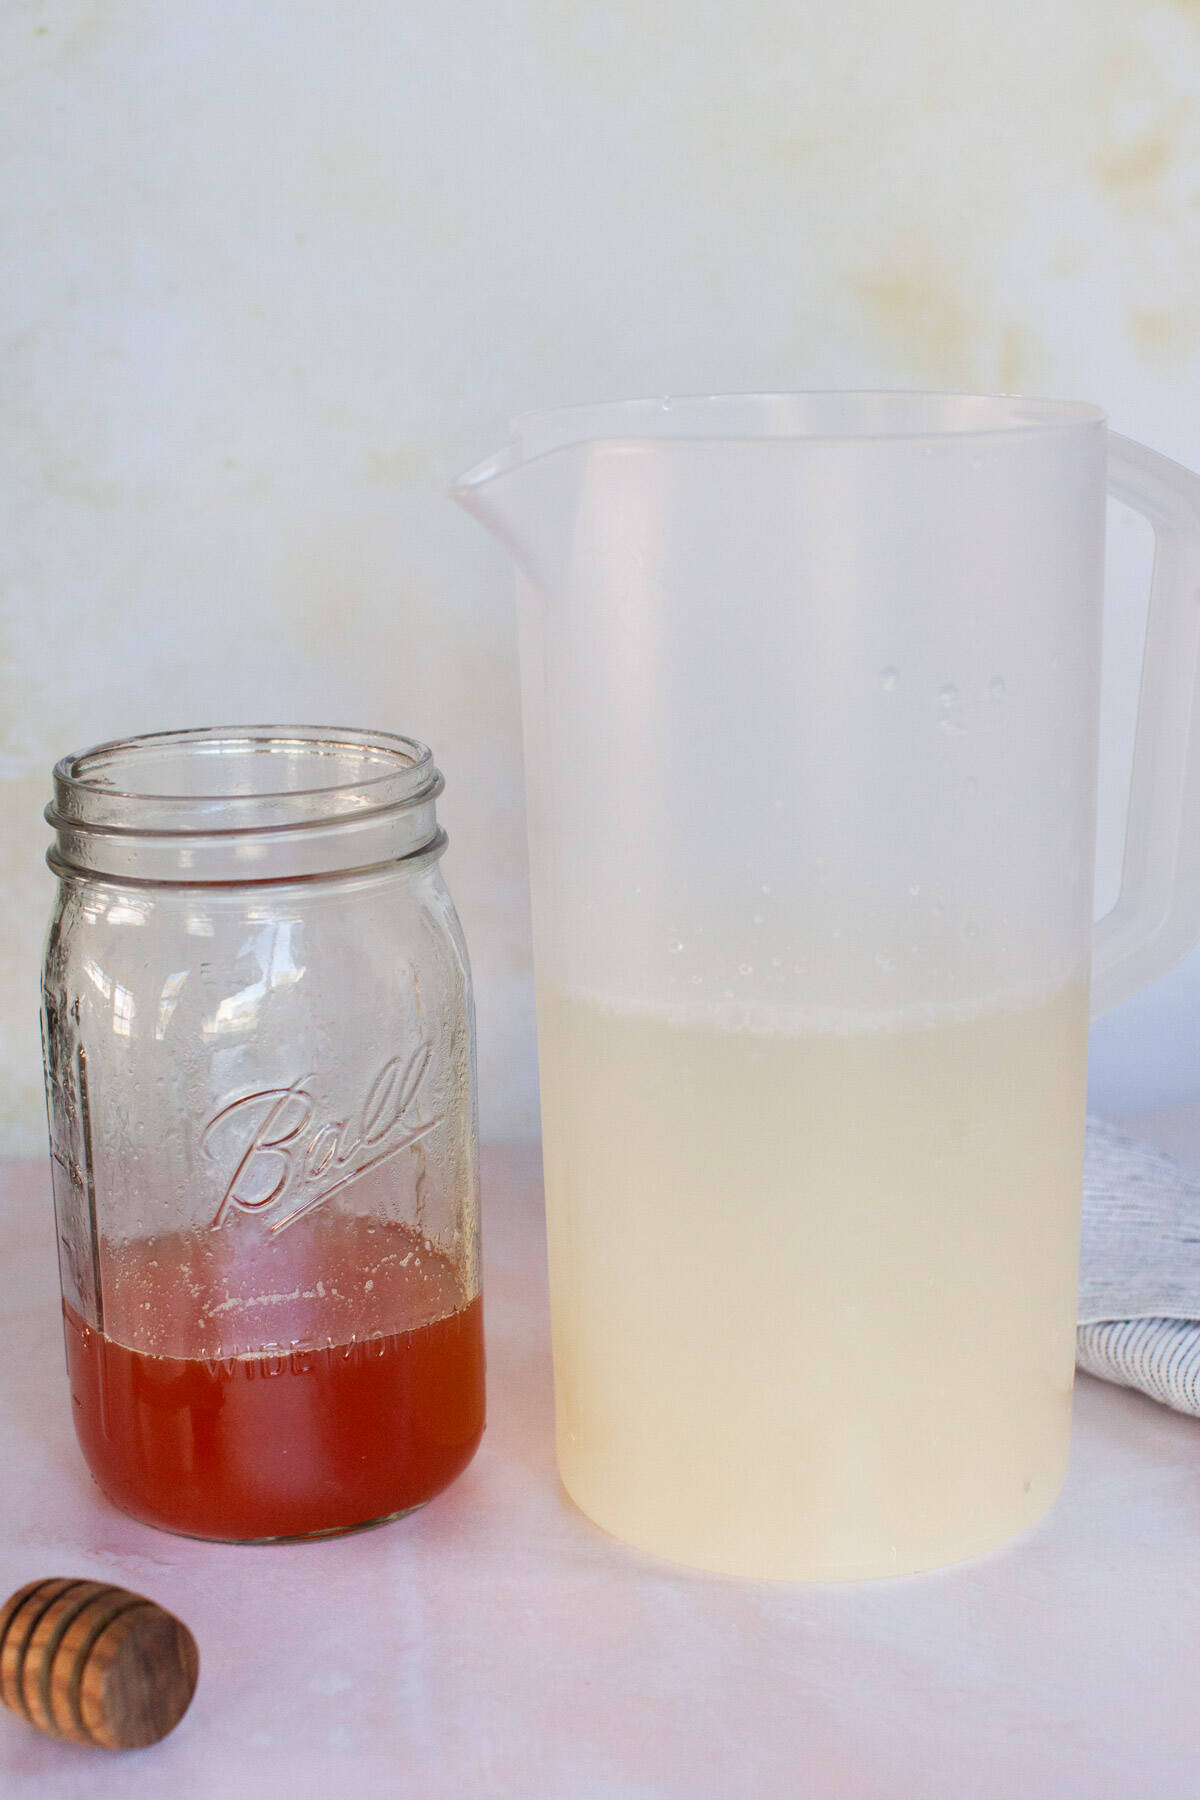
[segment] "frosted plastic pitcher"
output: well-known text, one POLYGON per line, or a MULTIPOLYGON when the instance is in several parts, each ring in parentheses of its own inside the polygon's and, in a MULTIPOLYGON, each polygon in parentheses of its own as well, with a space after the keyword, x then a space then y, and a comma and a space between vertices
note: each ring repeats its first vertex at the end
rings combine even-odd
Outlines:
POLYGON ((1043 1513, 1065 1478, 1073 1366, 1089 979, 1098 1011, 1131 994, 1183 955, 1200 933, 1200 733, 1191 731, 1200 631, 1200 479, 1108 431, 1096 407, 1013 397, 833 393, 640 402, 524 417, 503 452, 462 479, 456 496, 506 543, 517 561, 560 1473, 590 1518, 629 1543, 691 1565, 740 1575, 837 1579, 895 1574, 953 1561, 1009 1538, 1043 1513), (1152 522, 1157 544, 1120 902, 1092 931, 1105 483, 1152 522))

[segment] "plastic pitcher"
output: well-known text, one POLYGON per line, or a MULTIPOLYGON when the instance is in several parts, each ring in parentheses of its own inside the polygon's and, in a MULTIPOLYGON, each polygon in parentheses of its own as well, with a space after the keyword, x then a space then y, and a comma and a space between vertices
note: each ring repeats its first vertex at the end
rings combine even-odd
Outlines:
POLYGON ((985 396, 827 393, 638 402, 524 417, 503 452, 464 477, 455 493, 517 559, 559 1462, 566 1489, 589 1517, 627 1542, 687 1564, 741 1575, 838 1579, 902 1573, 956 1560, 1009 1538, 1049 1506, 1067 1471, 1090 983, 1097 1012, 1134 992, 1182 956, 1200 933, 1200 734, 1190 732, 1200 636, 1200 479, 1108 431, 1091 405, 985 396), (1092 929, 1105 485, 1152 521, 1157 544, 1120 902, 1092 929))

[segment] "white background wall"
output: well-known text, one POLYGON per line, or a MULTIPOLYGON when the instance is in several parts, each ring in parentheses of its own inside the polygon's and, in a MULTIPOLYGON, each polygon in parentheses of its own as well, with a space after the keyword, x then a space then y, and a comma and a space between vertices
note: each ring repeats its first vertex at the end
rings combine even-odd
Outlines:
MULTIPOLYGON (((269 718, 377 724, 432 741, 447 775, 448 870, 478 972, 484 1128, 495 1137, 535 1130, 535 1084, 514 643, 503 556, 443 497, 447 479, 495 445, 514 410, 645 392, 844 385, 1018 388, 1103 401, 1117 427, 1200 467, 1200 4, 1189 0, 697 0, 304 0, 10 0, 0 9, 3 455, 0 477, 0 766, 6 817, 0 852, 0 1148, 42 1143, 35 972, 50 893, 40 812, 55 756, 107 736, 173 725, 269 718)), ((1098 1028, 1093 1097, 1121 1112, 1200 1095, 1200 959, 1098 1028)), ((1136 650, 1139 532, 1116 521, 1111 642, 1119 667, 1107 698, 1101 887, 1111 891, 1136 650)))

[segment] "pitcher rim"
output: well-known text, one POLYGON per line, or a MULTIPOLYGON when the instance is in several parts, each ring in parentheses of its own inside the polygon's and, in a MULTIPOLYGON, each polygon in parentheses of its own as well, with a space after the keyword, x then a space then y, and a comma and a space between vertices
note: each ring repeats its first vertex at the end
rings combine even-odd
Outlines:
MULTIPOLYGON (((667 441, 757 442, 773 438, 809 442, 906 441, 987 436, 1012 436, 1048 431, 1084 428, 1107 424, 1107 410, 1093 402, 1049 396, 962 389, 815 388, 803 389, 707 391, 685 394, 646 395, 555 407, 526 409, 511 419, 510 434, 553 419, 566 420, 575 415, 606 420, 654 406, 662 415, 679 407, 706 408, 726 404, 813 400, 818 401, 908 403, 962 401, 981 403, 996 409, 1022 409, 1012 417, 980 424, 886 430, 796 430, 771 433, 680 431, 667 441)), ((574 441, 617 438, 640 439, 646 434, 635 432, 598 431, 574 441)))
POLYGON ((654 446, 764 446, 784 444, 913 444, 1003 442, 1105 429, 1108 412, 1096 403, 1040 396, 933 389, 840 389, 830 388, 651 396, 522 411, 511 419, 504 444, 456 478, 449 491, 469 511, 476 511, 475 494, 494 480, 567 451, 601 444, 633 450, 654 446), (993 415, 982 422, 885 430, 816 430, 767 428, 757 431, 704 429, 700 418, 671 430, 662 430, 663 416, 677 408, 694 410, 803 401, 926 405, 937 402, 963 402, 990 409, 993 415))

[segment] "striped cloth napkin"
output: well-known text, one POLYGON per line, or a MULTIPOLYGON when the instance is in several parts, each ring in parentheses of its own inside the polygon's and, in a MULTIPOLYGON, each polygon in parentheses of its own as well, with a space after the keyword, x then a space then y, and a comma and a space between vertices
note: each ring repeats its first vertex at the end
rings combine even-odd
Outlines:
POLYGON ((1136 1388, 1177 1410, 1200 1416, 1200 1185, 1174 1159, 1097 1118, 1089 1118, 1087 1130, 1076 1364, 1080 1369, 1120 1385, 1136 1388))

